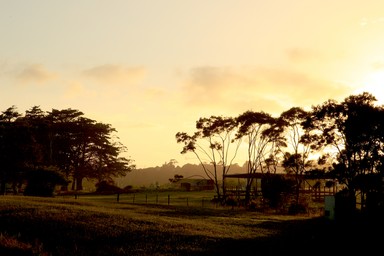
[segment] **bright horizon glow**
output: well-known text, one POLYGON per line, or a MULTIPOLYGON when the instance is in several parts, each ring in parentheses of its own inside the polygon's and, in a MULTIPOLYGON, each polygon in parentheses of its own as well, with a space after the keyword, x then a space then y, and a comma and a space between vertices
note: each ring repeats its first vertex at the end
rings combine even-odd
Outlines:
POLYGON ((370 92, 376 97, 378 105, 379 104, 380 105, 384 104, 384 70, 378 70, 380 71, 375 71, 371 73, 368 73, 364 79, 363 79, 361 88, 360 89, 356 91, 356 93, 360 93, 365 91, 370 92))
MULTIPOLYGON (((0 112, 15 104, 20 113, 39 105, 43 111, 71 108, 84 112, 85 116, 100 122, 111 124, 116 130, 121 142, 128 148, 127 156, 131 157, 139 168, 159 166, 174 159, 180 164, 198 163, 193 154, 181 155, 182 144, 176 144, 175 133, 182 131, 193 133, 196 120, 213 115, 236 116, 248 110, 263 111, 275 116, 292 107, 308 107, 322 103, 330 98, 340 101, 351 95, 365 91, 372 93, 380 102, 384 103, 384 4, 383 0, 351 1, 273 0, 269 1, 249 0, 182 0, 134 1, 120 0, 106 1, 98 0, 36 1, 6 0, 0 2, 0 30, 2 37, 0 52, 0 85, 1 91, 0 112)), ((237 163, 244 164, 239 156, 237 163)))

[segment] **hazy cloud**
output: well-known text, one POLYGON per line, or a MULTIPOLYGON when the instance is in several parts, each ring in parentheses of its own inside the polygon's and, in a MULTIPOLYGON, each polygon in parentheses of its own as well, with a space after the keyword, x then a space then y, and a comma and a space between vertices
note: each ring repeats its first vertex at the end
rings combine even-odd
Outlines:
POLYGON ((331 81, 320 80, 300 73, 288 70, 264 68, 241 69, 213 67, 200 67, 191 70, 183 88, 183 95, 187 104, 197 105, 204 107, 214 107, 221 106, 223 110, 234 109, 252 109, 256 111, 262 110, 268 112, 282 111, 294 106, 308 106, 320 104, 329 99, 345 98, 350 90, 350 86, 343 84, 338 84, 331 81))
POLYGON ((315 51, 310 49, 298 48, 289 48, 291 49, 287 49, 286 52, 288 59, 293 62, 299 62, 316 59, 317 60, 321 57, 319 53, 315 51))
POLYGON ((65 92, 65 97, 68 98, 75 98, 85 93, 85 89, 82 83, 75 81, 71 81, 68 85, 65 92))
POLYGON ((384 63, 382 62, 376 62, 372 64, 372 68, 375 70, 384 70, 384 63))
POLYGON ((151 87, 144 90, 144 97, 148 99, 157 99, 162 97, 166 95, 166 93, 163 89, 154 87, 151 87))
POLYGON ((24 84, 29 83, 37 83, 41 84, 46 82, 52 80, 56 79, 58 76, 56 73, 48 71, 43 65, 38 64, 34 64, 28 66, 24 68, 18 73, 16 75, 16 79, 22 83, 24 84))
POLYGON ((142 81, 146 74, 146 69, 142 67, 126 67, 119 65, 115 65, 107 64, 105 65, 97 66, 83 71, 83 75, 84 75, 106 85, 111 85, 109 84, 118 85, 131 85, 136 84, 142 81))
POLYGON ((369 25, 380 24, 384 24, 384 17, 380 17, 376 18, 362 18, 360 21, 360 25, 361 27, 365 27, 369 25))

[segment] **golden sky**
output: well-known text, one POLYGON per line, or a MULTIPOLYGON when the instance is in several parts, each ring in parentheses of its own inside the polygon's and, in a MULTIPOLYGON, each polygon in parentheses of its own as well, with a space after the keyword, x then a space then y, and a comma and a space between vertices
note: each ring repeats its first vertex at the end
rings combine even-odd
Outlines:
POLYGON ((319 104, 329 99, 342 100, 348 96, 367 90, 384 102, 384 1, 308 0, 155 0, 81 0, 51 1, 0 0, 0 31, 1 35, 0 64, 1 112, 14 104, 22 114, 35 105, 45 110, 73 108, 84 112, 85 116, 110 125, 117 129, 120 140, 128 149, 127 155, 134 159, 139 168, 161 165, 173 158, 181 164, 195 161, 193 155, 180 155, 182 145, 176 143, 175 134, 180 131, 193 132, 196 119, 213 115, 236 116, 248 110, 264 111, 276 116, 294 106, 307 107, 319 104))

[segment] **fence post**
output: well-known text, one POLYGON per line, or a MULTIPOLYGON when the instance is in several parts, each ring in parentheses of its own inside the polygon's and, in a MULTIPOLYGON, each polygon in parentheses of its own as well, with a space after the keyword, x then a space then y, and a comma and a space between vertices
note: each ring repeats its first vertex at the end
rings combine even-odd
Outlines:
POLYGON ((135 194, 133 194, 133 205, 135 202, 135 194))
POLYGON ((170 195, 168 195, 168 207, 170 204, 170 195))
POLYGON ((117 193, 117 202, 119 202, 119 199, 120 195, 121 194, 117 193))
POLYGON ((146 201, 146 205, 148 201, 148 195, 146 193, 145 197, 146 201))
POLYGON ((158 194, 156 194, 156 204, 158 204, 158 194))
POLYGON ((187 196, 186 200, 187 204, 188 207, 189 205, 188 201, 189 201, 187 196))

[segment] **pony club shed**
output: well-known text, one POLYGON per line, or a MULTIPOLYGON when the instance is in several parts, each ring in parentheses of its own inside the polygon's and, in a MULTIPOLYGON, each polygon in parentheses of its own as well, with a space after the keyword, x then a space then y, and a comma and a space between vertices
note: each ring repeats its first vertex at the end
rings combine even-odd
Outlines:
POLYGON ((238 181, 238 186, 234 187, 227 187, 227 192, 233 192, 237 194, 237 195, 245 193, 245 188, 243 188, 241 180, 246 180, 252 178, 254 179, 254 184, 255 184, 252 188, 252 193, 257 196, 257 195, 261 195, 261 181, 263 177, 266 174, 260 173, 251 173, 253 174, 247 173, 239 173, 235 174, 227 174, 223 176, 223 181, 225 184, 227 179, 237 179, 238 181))
POLYGON ((182 179, 176 183, 178 183, 180 184, 180 188, 187 191, 194 191, 213 190, 214 188, 214 184, 213 180, 207 179, 187 178, 186 179, 182 179))
POLYGON ((340 190, 340 187, 335 180, 329 177, 323 176, 300 175, 298 176, 293 174, 279 173, 240 173, 236 174, 227 174, 223 176, 225 183, 227 179, 238 179, 239 186, 234 187, 226 189, 229 192, 233 192, 239 195, 245 194, 245 188, 239 184, 245 183, 243 179, 252 179, 254 180, 251 193, 256 196, 262 196, 262 191, 261 184, 263 180, 267 177, 280 176, 281 178, 292 179, 300 178, 302 182, 301 183, 300 193, 305 194, 309 194, 313 200, 322 201, 326 195, 333 195, 340 190))

